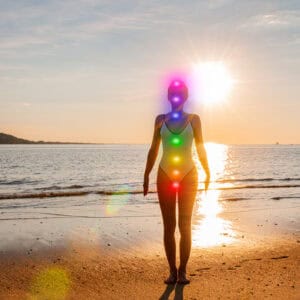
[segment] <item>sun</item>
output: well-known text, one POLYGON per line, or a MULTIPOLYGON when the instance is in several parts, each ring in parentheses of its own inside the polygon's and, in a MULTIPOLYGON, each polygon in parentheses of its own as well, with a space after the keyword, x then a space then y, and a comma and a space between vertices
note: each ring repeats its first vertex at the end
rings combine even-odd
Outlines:
POLYGON ((208 61, 195 64, 193 68, 194 69, 193 76, 194 76, 195 88, 196 97, 202 102, 206 104, 210 104, 220 102, 227 99, 233 87, 234 81, 229 71, 224 62, 220 61, 208 61))

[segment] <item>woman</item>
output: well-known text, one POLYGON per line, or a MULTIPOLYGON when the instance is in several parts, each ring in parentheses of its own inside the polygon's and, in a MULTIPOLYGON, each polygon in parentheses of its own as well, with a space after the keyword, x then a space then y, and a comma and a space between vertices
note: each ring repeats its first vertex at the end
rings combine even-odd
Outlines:
POLYGON ((170 276, 164 281, 167 285, 176 283, 186 284, 190 282, 186 277, 186 266, 190 255, 191 245, 191 217, 198 186, 198 176, 195 164, 192 158, 192 143, 194 138, 197 152, 200 161, 206 173, 205 190, 207 190, 209 184, 210 176, 206 153, 203 142, 201 126, 199 115, 186 113, 183 109, 184 104, 188 97, 188 88, 182 80, 173 80, 168 89, 168 100, 171 105, 171 112, 156 117, 152 143, 149 151, 144 176, 144 196, 148 194, 149 179, 149 175, 154 165, 158 152, 161 139, 163 146, 163 154, 159 165, 156 182, 158 195, 164 226, 164 246, 170 270, 170 276), (175 239, 176 217, 176 196, 178 196, 178 222, 180 234, 180 264, 178 270, 176 266, 176 244, 175 239))

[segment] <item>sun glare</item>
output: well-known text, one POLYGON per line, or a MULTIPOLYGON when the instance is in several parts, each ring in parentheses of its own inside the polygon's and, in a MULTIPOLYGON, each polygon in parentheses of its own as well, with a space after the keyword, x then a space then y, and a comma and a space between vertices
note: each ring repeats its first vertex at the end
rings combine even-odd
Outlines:
POLYGON ((219 102, 225 100, 228 96, 233 87, 234 81, 228 69, 224 63, 220 61, 208 61, 206 62, 198 63, 194 65, 194 73, 193 71, 195 85, 195 89, 196 97, 201 101, 206 104, 210 104, 219 102))
MULTIPOLYGON (((202 192, 198 197, 199 197, 196 203, 196 213, 194 217, 193 228, 193 245, 197 247, 208 247, 223 244, 229 244, 233 242, 235 238, 235 234, 230 221, 225 219, 220 216, 223 210, 222 204, 219 200, 222 192, 216 188, 218 187, 217 181, 223 178, 226 173, 226 166, 228 162, 228 146, 226 145, 211 143, 206 143, 205 147, 207 151, 209 163, 211 171, 211 183, 209 189, 206 193, 202 192)), ((199 173, 201 177, 205 177, 203 171, 199 164, 199 173)))

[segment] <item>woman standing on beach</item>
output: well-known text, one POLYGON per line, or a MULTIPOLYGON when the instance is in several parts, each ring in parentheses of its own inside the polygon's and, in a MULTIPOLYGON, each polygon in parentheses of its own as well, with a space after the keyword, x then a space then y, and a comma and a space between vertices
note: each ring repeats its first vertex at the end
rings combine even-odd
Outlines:
POLYGON ((195 145, 199 159, 206 173, 205 188, 207 190, 210 179, 210 173, 206 153, 202 136, 201 122, 198 115, 186 113, 183 109, 184 104, 188 97, 188 88, 182 80, 173 80, 168 89, 168 100, 171 105, 171 112, 156 117, 152 143, 149 151, 144 176, 144 196, 148 194, 149 179, 149 175, 154 165, 159 149, 160 141, 162 141, 163 147, 163 154, 159 165, 156 182, 158 195, 164 226, 164 246, 170 270, 170 276, 164 281, 167 285, 176 283, 186 284, 190 282, 186 277, 186 266, 190 255, 191 247, 191 219, 198 186, 198 176, 195 164, 192 158, 192 143, 195 139, 195 145), (178 270, 176 266, 176 244, 175 239, 176 217, 176 196, 178 196, 178 222, 180 234, 180 264, 178 270))

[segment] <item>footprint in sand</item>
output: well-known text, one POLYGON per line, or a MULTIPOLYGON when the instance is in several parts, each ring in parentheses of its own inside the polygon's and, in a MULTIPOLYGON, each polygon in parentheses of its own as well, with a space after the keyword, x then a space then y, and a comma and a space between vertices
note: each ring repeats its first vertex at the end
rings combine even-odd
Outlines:
POLYGON ((211 268, 207 267, 204 267, 206 268, 200 268, 195 271, 198 271, 209 270, 211 268))
POLYGON ((270 258, 275 260, 278 259, 284 259, 289 257, 287 256, 280 256, 278 257, 274 257, 270 258))
POLYGON ((252 259, 245 259, 239 262, 242 263, 255 260, 255 261, 259 261, 263 259, 261 258, 256 258, 252 259))

